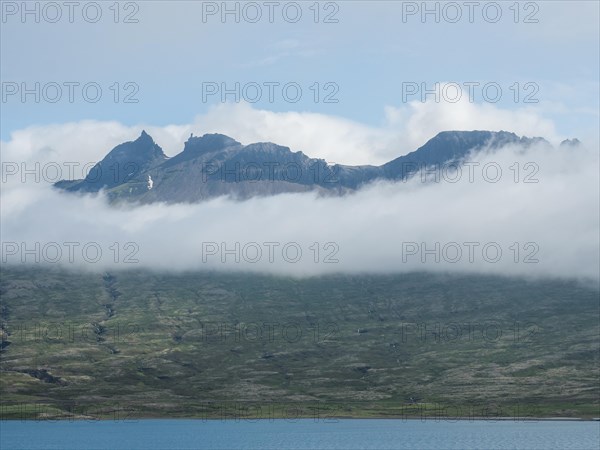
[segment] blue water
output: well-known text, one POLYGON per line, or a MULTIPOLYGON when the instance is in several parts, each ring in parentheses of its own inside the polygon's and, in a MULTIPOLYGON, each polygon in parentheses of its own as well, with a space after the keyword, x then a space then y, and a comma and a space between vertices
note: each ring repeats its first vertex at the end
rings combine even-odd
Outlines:
POLYGON ((407 449, 600 449, 600 422, 537 421, 527 422, 501 421, 447 421, 395 420, 389 419, 318 421, 307 419, 292 421, 280 420, 242 421, 162 420, 96 421, 0 421, 0 446, 2 450, 19 449, 212 449, 407 449))

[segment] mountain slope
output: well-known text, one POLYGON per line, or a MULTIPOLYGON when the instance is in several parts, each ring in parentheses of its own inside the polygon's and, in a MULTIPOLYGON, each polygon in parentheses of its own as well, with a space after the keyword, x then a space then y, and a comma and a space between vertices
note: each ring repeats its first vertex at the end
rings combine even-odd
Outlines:
POLYGON ((382 167, 386 178, 393 179, 403 179, 410 176, 417 169, 455 162, 459 162, 473 152, 479 151, 485 148, 498 149, 506 145, 515 144, 527 146, 540 142, 548 142, 541 138, 534 138, 520 137, 513 133, 502 131, 497 132, 485 131, 446 131, 438 134, 424 145, 415 151, 386 163, 382 167))
POLYGON ((142 131, 141 135, 135 140, 118 145, 108 153, 106 157, 92 168, 84 180, 60 181, 54 185, 69 191, 90 192, 97 192, 102 189, 111 189, 130 182, 154 167, 158 166, 168 160, 163 151, 146 132, 142 131))
POLYGON ((192 272, 179 275, 126 269, 106 275, 32 267, 4 269, 1 285, 0 418, 86 415, 109 418, 120 409, 131 417, 219 417, 233 412, 238 404, 252 405, 251 411, 276 405, 278 415, 288 407, 302 417, 311 417, 317 405, 335 415, 366 417, 472 416, 477 417, 597 417, 600 388, 598 381, 598 290, 572 281, 423 273, 399 275, 328 276, 299 279, 263 275, 192 272))

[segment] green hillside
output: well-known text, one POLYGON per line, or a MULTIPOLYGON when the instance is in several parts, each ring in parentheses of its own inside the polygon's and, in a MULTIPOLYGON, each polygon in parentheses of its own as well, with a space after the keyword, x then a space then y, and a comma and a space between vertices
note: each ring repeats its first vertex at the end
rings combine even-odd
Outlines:
POLYGON ((333 276, 299 279, 260 275, 195 273, 171 275, 129 270, 107 274, 86 274, 55 270, 3 268, 1 280, 1 304, 2 348, 0 370, 1 414, 3 418, 101 417, 106 418, 149 417, 418 417, 422 416, 533 417, 599 417, 599 290, 573 281, 541 281, 485 276, 414 274, 379 276, 333 276))

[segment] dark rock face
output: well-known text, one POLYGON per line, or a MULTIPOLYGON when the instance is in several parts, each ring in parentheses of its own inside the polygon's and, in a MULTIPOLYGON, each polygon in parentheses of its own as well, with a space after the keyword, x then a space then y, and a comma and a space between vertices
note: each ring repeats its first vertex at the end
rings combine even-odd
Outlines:
POLYGON ((196 159, 200 159, 207 155, 217 151, 225 151, 226 149, 233 148, 238 149, 242 147, 240 143, 229 137, 221 134, 206 134, 201 137, 195 137, 191 136, 185 143, 183 151, 164 164, 168 167, 179 164, 183 162, 196 159))
POLYGON ((60 181, 54 186, 73 192, 97 192, 104 188, 111 201, 156 202, 196 202, 223 195, 241 199, 257 196, 267 196, 287 192, 315 191, 322 194, 339 195, 355 190, 375 180, 402 180, 408 178, 418 169, 453 162, 460 163, 470 154, 486 148, 493 150, 509 144, 530 145, 546 141, 541 138, 519 137, 511 132, 473 131, 449 131, 440 133, 417 150, 380 166, 366 166, 328 165, 324 159, 311 158, 301 152, 294 152, 288 148, 271 143, 254 143, 245 146, 230 137, 220 134, 206 134, 200 137, 189 136, 182 152, 169 159, 147 133, 143 132, 137 140, 118 145, 100 162, 91 171, 84 180, 60 181))

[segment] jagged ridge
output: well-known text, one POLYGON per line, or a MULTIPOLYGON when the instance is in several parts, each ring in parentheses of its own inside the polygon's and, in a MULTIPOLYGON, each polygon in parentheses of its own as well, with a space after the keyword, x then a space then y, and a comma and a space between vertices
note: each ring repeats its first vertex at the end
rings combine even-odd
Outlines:
MULTIPOLYGON (((138 139, 118 145, 81 180, 59 181, 55 187, 74 192, 97 192, 104 189, 112 201, 165 202, 195 202, 221 195, 228 195, 239 198, 290 192, 314 191, 333 194, 342 194, 379 179, 397 180, 406 179, 417 168, 463 160, 471 153, 485 149, 496 149, 508 144, 530 145, 541 142, 548 143, 542 138, 528 138, 504 131, 448 131, 440 133, 416 150, 380 166, 364 166, 330 165, 323 159, 311 158, 299 151, 294 153, 290 148, 267 142, 244 145, 230 137, 220 134, 206 134, 200 137, 189 136, 182 152, 170 159, 146 132, 142 131, 138 139)), ((580 142, 576 140, 563 142, 565 147, 575 146, 580 142)))

